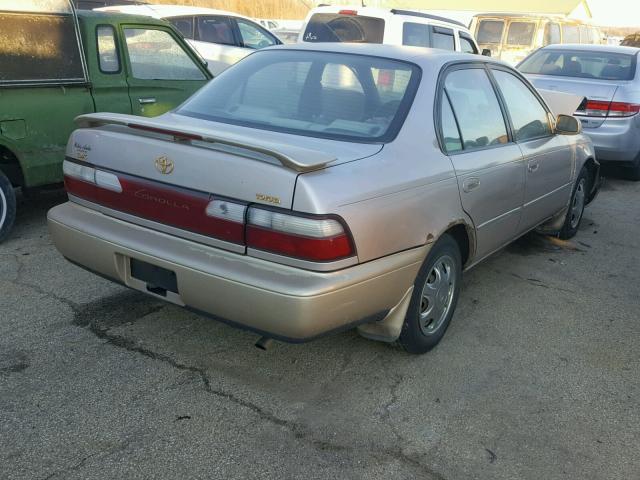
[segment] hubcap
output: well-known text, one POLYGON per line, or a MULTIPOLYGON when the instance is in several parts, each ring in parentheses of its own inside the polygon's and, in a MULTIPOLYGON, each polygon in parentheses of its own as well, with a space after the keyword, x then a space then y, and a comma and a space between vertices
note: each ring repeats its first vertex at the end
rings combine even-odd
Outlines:
POLYGON ((5 222, 7 214, 7 206, 6 197, 3 190, 0 187, 0 229, 2 228, 5 222))
POLYGON ((584 210, 585 198, 585 186, 586 182, 583 177, 579 183, 576 189, 571 207, 571 217, 570 222, 572 230, 576 228, 580 222, 584 210))
POLYGON ((422 291, 420 309, 420 319, 419 323, 423 334, 427 336, 432 335, 438 331, 443 324, 451 309, 457 280, 456 276, 455 261, 448 255, 444 255, 436 261, 427 277, 425 284, 422 291))

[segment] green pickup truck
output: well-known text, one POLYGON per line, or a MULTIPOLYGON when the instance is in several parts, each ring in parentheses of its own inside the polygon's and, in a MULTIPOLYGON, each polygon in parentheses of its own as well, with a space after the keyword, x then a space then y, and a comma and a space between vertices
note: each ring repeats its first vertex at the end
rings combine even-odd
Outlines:
POLYGON ((15 187, 22 187, 25 192, 62 182, 62 162, 67 141, 74 128, 74 117, 91 112, 111 112, 155 116, 174 108, 212 78, 204 62, 185 41, 180 33, 168 23, 148 17, 88 11, 75 11, 69 0, 0 0, 0 137, 0 241, 6 238, 12 228, 16 211, 15 187))

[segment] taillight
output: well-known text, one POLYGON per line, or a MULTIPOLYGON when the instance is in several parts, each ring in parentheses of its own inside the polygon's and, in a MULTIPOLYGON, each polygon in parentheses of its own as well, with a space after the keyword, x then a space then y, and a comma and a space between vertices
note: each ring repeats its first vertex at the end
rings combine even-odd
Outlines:
POLYGON ((588 100, 584 108, 576 112, 576 115, 582 116, 601 117, 628 117, 636 115, 640 112, 640 105, 623 102, 613 102, 593 100, 588 100))
POLYGON ((344 9, 337 12, 341 15, 349 15, 356 16, 357 14, 357 10, 348 9, 344 9))
POLYGON ((322 262, 333 261, 349 257, 355 254, 350 236, 341 222, 334 218, 304 216, 251 207, 248 212, 246 236, 247 246, 273 253, 310 261, 322 262))
POLYGON ((335 217, 304 215, 255 207, 249 207, 245 204, 214 196, 207 193, 152 181, 126 174, 107 171, 88 165, 65 160, 63 164, 65 187, 71 195, 108 208, 173 227, 255 249, 311 262, 328 262, 355 256, 355 251, 351 236, 341 219, 335 217))

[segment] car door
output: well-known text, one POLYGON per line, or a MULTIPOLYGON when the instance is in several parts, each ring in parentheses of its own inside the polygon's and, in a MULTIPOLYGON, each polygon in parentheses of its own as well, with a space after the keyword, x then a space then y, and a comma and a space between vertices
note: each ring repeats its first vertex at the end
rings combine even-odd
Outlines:
POLYGON ((190 43, 207 62, 208 67, 212 74, 217 75, 249 54, 251 50, 242 47, 233 19, 229 16, 217 15, 197 15, 195 18, 195 33, 194 38, 190 43))
POLYGON ((127 80, 129 87, 129 94, 133 114, 148 116, 157 116, 179 105, 211 78, 205 67, 193 52, 188 50, 183 42, 171 29, 158 26, 140 25, 123 25, 122 29, 127 59, 127 80))
POLYGON ((567 205, 572 189, 572 180, 574 168, 574 155, 567 137, 554 134, 550 113, 532 87, 514 72, 500 67, 490 67, 504 101, 515 140, 522 152, 524 160, 526 182, 522 217, 519 229, 522 233, 528 231, 552 216, 567 205))
POLYGON ((450 67, 443 78, 439 92, 441 133, 441 144, 451 160, 457 176, 462 206, 475 224, 477 238, 477 259, 482 258, 498 249, 516 237, 520 220, 525 186, 523 157, 520 149, 512 140, 502 106, 484 63, 479 62, 474 64, 463 64, 450 67))

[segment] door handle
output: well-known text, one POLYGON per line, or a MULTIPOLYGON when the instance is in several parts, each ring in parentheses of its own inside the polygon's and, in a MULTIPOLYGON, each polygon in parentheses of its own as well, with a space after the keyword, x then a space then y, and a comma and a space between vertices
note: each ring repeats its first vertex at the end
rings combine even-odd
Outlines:
POLYGON ((540 165, 538 161, 533 161, 535 162, 530 162, 528 165, 528 172, 530 173, 534 173, 539 169, 540 165))
POLYGON ((470 178, 466 178, 463 182, 463 190, 467 193, 480 186, 480 179, 477 177, 468 177, 470 178))
POLYGON ((139 98, 138 100, 141 105, 149 104, 153 104, 157 101, 155 97, 148 97, 144 98, 139 98))

